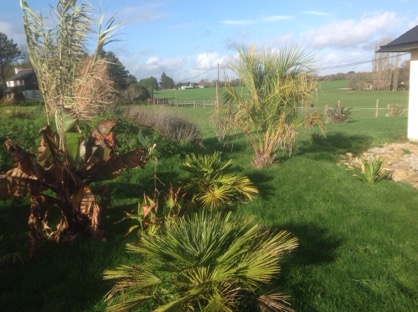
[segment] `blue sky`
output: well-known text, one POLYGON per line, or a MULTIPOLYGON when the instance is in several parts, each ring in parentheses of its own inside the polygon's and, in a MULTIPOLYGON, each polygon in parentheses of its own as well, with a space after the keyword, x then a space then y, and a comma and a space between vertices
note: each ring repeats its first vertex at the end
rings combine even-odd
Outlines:
MULTIPOLYGON (((316 64, 320 74, 354 71, 371 71, 371 63, 366 63, 336 68, 331 67, 362 62, 371 60, 377 44, 392 40, 418 24, 418 13, 416 9, 416 0, 397 0, 361 1, 345 0, 323 1, 295 0, 291 1, 267 0, 238 1, 234 0, 217 1, 159 0, 148 1, 136 0, 89 0, 95 8, 95 16, 105 15, 105 19, 115 15, 117 21, 125 23, 116 36, 120 41, 108 46, 107 50, 114 52, 128 70, 139 79, 153 76, 159 79, 163 71, 176 81, 198 81, 202 79, 214 80, 217 75, 216 66, 219 62, 222 68, 236 53, 237 47, 253 44, 260 48, 275 49, 285 46, 299 46, 312 52, 316 59, 316 64)), ((6 0, 0 6, 0 31, 19 44, 25 44, 19 0, 6 0)), ((49 5, 55 6, 58 0, 26 0, 30 7, 48 14, 49 5)))

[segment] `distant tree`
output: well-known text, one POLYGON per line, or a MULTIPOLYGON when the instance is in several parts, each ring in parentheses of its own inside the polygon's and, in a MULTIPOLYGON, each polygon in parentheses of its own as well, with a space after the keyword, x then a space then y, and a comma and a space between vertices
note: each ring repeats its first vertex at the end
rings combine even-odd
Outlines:
POLYGON ((162 89, 173 89, 175 86, 174 80, 170 77, 165 74, 165 72, 163 72, 161 76, 160 83, 161 90, 162 89))
POLYGON ((31 68, 33 67, 31 62, 28 49, 26 45, 20 45, 19 49, 21 52, 21 54, 19 62, 19 66, 22 68, 31 68))
MULTIPOLYGON (((400 73, 399 68, 400 58, 399 53, 375 53, 373 61, 374 86, 376 90, 397 91, 399 80, 400 73)), ((391 40, 386 38, 380 41, 375 47, 375 51, 381 46, 389 42, 391 40)))
POLYGON ((120 61, 113 52, 109 51, 107 52, 103 50, 102 54, 109 63, 108 64, 108 73, 110 78, 114 83, 115 88, 120 92, 120 91, 125 90, 128 86, 128 82, 129 72, 120 61))
POLYGON ((132 84, 137 84, 138 82, 136 77, 131 74, 129 74, 127 78, 127 85, 130 86, 132 84))
POLYGON ((207 79, 202 79, 199 81, 199 85, 207 87, 210 87, 211 86, 211 82, 207 79))
POLYGON ((408 60, 406 61, 404 61, 399 68, 399 88, 409 90, 409 86, 410 68, 410 61, 408 60))
POLYGON ((152 96, 154 91, 159 89, 159 85, 157 80, 155 77, 151 76, 152 77, 141 79, 138 83, 139 85, 145 87, 148 91, 152 98, 152 96))
POLYGON ((150 94, 147 89, 143 86, 142 86, 137 83, 132 83, 128 85, 127 89, 122 91, 121 94, 125 100, 126 100, 130 103, 147 100, 150 96, 150 94))
POLYGON ((237 78, 236 79, 232 79, 229 83, 231 86, 238 87, 242 85, 242 83, 241 79, 237 78))
POLYGON ((2 82, 3 89, 6 89, 6 75, 5 73, 7 68, 13 64, 19 58, 21 53, 17 46, 13 41, 13 39, 9 39, 5 34, 0 32, 0 75, 2 82))
POLYGON ((150 99, 150 94, 146 88, 142 86, 138 85, 137 86, 137 90, 138 94, 136 99, 139 101, 143 101, 148 99, 149 97, 150 99))

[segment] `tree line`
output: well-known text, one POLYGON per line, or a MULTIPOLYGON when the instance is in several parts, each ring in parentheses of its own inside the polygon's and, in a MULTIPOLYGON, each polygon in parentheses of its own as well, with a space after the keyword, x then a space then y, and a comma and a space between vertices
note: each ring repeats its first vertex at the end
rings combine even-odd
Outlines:
MULTIPOLYGON (((133 75, 125 67, 116 55, 111 51, 105 51, 103 48, 99 53, 101 57, 105 58, 107 62, 107 73, 114 86, 116 93, 116 98, 122 101, 132 102, 145 100, 153 96, 153 91, 164 89, 171 89, 176 87, 174 80, 163 72, 159 81, 153 76, 139 80, 133 75)), ((0 99, 4 96, 7 89, 6 81, 15 75, 14 68, 32 68, 27 51, 26 47, 19 48, 15 42, 5 34, 0 32, 0 99)))
MULTIPOLYGON (((113 82, 116 92, 116 99, 125 103, 143 101, 153 97, 155 91, 167 89, 179 88, 184 85, 214 87, 218 83, 221 87, 225 85, 225 81, 202 79, 198 83, 190 82, 175 83, 173 79, 164 72, 162 73, 159 81, 153 76, 139 80, 129 72, 115 54, 111 51, 102 50, 100 54, 105 58, 108 63, 107 71, 109 77, 113 82)), ((409 61, 403 61, 402 63, 399 55, 391 53, 375 53, 372 63, 372 72, 357 72, 351 71, 347 73, 339 73, 321 76, 318 77, 319 80, 348 80, 351 88, 358 90, 375 90, 396 91, 399 89, 409 89, 409 61)), ((6 84, 6 80, 11 78, 14 74, 14 67, 28 68, 32 67, 25 47, 19 48, 13 40, 8 38, 5 34, 0 32, 0 77, 1 81, 0 90, 0 98, 3 97, 7 88, 6 84)), ((242 81, 238 78, 228 81, 228 85, 238 86, 242 86, 242 81)))

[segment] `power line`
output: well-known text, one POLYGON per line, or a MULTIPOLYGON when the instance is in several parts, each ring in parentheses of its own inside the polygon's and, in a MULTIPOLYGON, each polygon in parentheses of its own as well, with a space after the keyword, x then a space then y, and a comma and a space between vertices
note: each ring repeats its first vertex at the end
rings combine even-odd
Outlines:
POLYGON ((217 64, 216 66, 212 66, 212 67, 199 74, 189 78, 181 80, 182 81, 178 81, 178 83, 184 82, 188 82, 193 79, 203 75, 215 69, 217 69, 217 64))
MULTIPOLYGON (((338 65, 328 66, 320 68, 318 69, 321 70, 325 70, 342 68, 365 64, 374 62, 376 60, 374 59, 370 60, 351 63, 344 64, 338 65)), ((401 54, 387 56, 387 57, 381 58, 378 60, 383 60, 401 56, 408 54, 409 53, 401 53, 401 54)))
MULTIPOLYGON (((370 59, 372 60, 368 60, 356 62, 337 65, 327 66, 323 67, 319 67, 318 70, 325 70, 336 69, 354 66, 361 65, 369 63, 373 63, 376 59, 370 59)), ((214 70, 218 70, 218 65, 214 65, 208 69, 192 77, 178 81, 178 83, 184 82, 188 82, 193 79, 194 79, 214 70)), ((378 60, 383 60, 401 56, 409 54, 410 53, 399 53, 401 54, 394 55, 390 55, 386 57, 381 58, 378 60)), ((224 70, 231 69, 229 66, 225 65, 226 66, 221 66, 220 69, 224 70)))

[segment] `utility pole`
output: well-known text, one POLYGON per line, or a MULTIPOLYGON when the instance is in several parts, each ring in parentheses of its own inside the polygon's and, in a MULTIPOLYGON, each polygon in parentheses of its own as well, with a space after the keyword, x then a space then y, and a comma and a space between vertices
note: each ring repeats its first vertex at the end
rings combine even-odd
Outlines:
POLYGON ((218 61, 217 68, 217 74, 216 91, 216 108, 218 111, 219 107, 219 63, 218 61))

